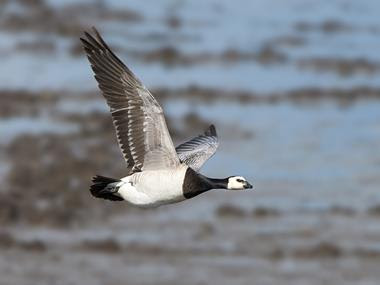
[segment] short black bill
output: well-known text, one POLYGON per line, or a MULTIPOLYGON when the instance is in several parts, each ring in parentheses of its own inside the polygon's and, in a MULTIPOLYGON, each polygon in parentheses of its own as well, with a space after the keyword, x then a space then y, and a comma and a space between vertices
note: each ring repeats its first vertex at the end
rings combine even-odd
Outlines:
POLYGON ((251 189, 254 187, 248 182, 246 182, 245 186, 244 184, 244 189, 251 189))

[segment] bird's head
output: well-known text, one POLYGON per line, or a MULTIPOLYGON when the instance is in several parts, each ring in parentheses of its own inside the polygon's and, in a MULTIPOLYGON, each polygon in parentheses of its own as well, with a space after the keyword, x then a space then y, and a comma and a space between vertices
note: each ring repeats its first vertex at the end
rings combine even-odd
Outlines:
POLYGON ((250 189, 254 187, 243 177, 241 176, 230 176, 228 179, 227 189, 230 190, 239 190, 250 189))

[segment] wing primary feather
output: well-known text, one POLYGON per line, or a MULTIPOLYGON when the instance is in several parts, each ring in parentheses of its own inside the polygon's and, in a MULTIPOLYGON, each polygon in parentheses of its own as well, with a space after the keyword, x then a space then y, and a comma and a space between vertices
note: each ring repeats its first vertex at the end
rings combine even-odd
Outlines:
POLYGON ((181 162, 185 163, 190 167, 197 171, 201 168, 206 161, 215 153, 219 144, 215 126, 210 124, 210 127, 205 131, 203 135, 200 135, 178 146, 177 146, 176 150, 181 162))
POLYGON ((93 26, 92 33, 84 31, 84 37, 80 38, 95 76, 95 78, 110 108, 119 145, 129 168, 133 171, 139 171, 147 169, 161 168, 172 168, 177 166, 180 162, 168 131, 163 112, 161 107, 152 95, 142 84, 129 68, 118 58, 103 39, 98 31, 93 26))

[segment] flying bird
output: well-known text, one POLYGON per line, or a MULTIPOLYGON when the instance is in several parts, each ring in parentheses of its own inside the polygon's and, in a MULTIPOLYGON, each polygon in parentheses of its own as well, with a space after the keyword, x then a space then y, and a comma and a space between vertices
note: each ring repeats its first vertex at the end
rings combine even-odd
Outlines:
POLYGON ((162 108, 150 92, 132 72, 111 50, 94 27, 92 33, 85 32, 81 41, 99 87, 110 109, 119 145, 127 165, 127 176, 117 179, 100 176, 95 176, 90 191, 94 197, 115 201, 125 201, 140 207, 152 207, 184 201, 212 189, 244 190, 253 187, 243 176, 232 176, 220 179, 206 177, 199 173, 200 168, 215 152, 219 144, 215 126, 211 125, 206 132, 182 144, 175 148, 169 133, 162 108))

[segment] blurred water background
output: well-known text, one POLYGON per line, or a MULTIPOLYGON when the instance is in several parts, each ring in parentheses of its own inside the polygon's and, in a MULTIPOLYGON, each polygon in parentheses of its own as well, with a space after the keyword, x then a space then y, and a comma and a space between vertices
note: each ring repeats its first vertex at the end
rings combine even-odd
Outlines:
POLYGON ((303 284, 378 284, 380 260, 380 26, 380 2, 375 0, 344 0, 232 1, 208 0, 120 1, 1 0, 0 8, 0 284, 303 284), (241 174, 255 185, 255 191, 238 192, 212 191, 183 203, 150 210, 139 210, 126 204, 94 199, 88 192, 91 176, 98 174, 114 177, 123 177, 124 163, 117 145, 108 109, 99 91, 78 38, 92 26, 96 26, 110 46, 147 86, 162 105, 175 143, 179 143, 200 133, 212 122, 216 125, 221 142, 218 152, 201 171, 213 178, 241 174))

